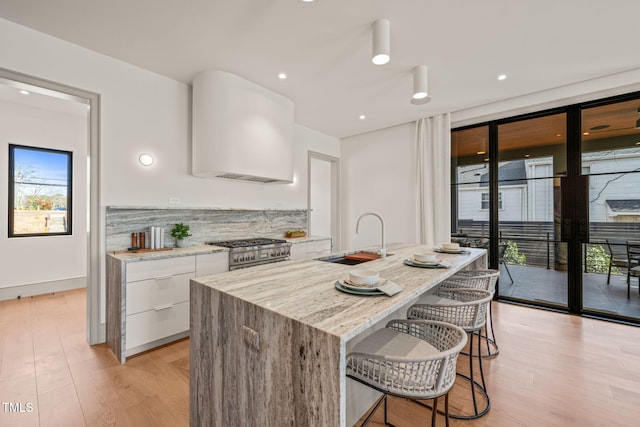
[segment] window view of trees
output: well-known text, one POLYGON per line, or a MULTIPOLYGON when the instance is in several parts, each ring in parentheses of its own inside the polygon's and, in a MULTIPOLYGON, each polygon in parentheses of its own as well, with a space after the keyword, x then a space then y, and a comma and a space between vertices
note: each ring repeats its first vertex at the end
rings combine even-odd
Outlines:
POLYGON ((15 237, 22 236, 71 234, 71 214, 72 152, 15 145, 9 145, 9 237, 15 237))

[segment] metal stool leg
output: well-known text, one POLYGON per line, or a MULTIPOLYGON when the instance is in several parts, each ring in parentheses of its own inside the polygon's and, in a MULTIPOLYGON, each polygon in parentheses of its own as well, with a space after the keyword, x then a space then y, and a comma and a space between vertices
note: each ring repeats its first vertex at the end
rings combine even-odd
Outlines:
POLYGON ((438 412, 437 408, 438 402, 438 397, 434 398, 434 401, 432 413, 431 425, 432 427, 436 427, 436 417, 438 412))
POLYGON ((446 427, 449 427, 449 394, 448 392, 445 396, 445 409, 444 413, 446 422, 446 427))
POLYGON ((462 378, 467 379, 470 383, 470 389, 472 396, 474 410, 472 415, 464 415, 450 414, 449 416, 454 419, 467 420, 477 419, 485 415, 490 410, 491 402, 486 389, 482 361, 483 357, 477 357, 474 353, 473 342, 475 333, 478 333, 478 338, 477 351, 480 352, 481 348, 481 341, 480 343, 481 332, 479 331, 470 332, 469 349, 469 368, 470 374, 469 376, 459 373, 457 375, 462 378), (481 384, 477 382, 474 377, 473 363, 474 357, 478 360, 481 380, 481 384), (486 400, 486 405, 483 409, 479 410, 476 395, 476 391, 480 392, 486 400))
MULTIPOLYGON (((490 358, 495 358, 499 353, 499 349, 495 339, 495 334, 493 324, 492 303, 489 303, 488 314, 488 319, 485 325, 479 333, 479 340, 484 340, 486 343, 487 354, 483 354, 479 351, 477 355, 474 355, 474 357, 490 358), (491 337, 489 337, 489 329, 490 333, 491 337)), ((462 355, 469 356, 469 353, 461 352, 462 355)))
POLYGON ((367 425, 370 421, 374 415, 381 404, 384 404, 384 422, 386 426, 387 424, 387 395, 383 394, 378 400, 370 412, 367 417, 359 427, 363 427, 367 425))

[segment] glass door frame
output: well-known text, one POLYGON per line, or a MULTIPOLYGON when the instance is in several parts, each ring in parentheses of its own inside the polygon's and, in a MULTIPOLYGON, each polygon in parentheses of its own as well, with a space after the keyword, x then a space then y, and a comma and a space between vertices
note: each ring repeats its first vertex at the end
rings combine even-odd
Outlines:
MULTIPOLYGON (((632 324, 640 324, 640 319, 632 319, 614 314, 598 312, 583 308, 583 245, 589 242, 589 176, 582 176, 582 142, 581 117, 583 109, 629 100, 640 100, 640 91, 626 94, 505 118, 452 129, 458 131, 488 125, 489 183, 489 268, 498 269, 498 244, 500 236, 499 225, 499 156, 498 129, 500 125, 562 113, 566 113, 566 157, 567 167, 566 176, 558 176, 561 180, 561 241, 566 242, 568 251, 567 268, 567 308, 562 308, 556 305, 519 299, 499 294, 499 281, 494 299, 502 301, 524 304, 564 312, 632 324)), ((452 233, 456 233, 458 224, 457 211, 457 195, 452 195, 452 233)), ((458 186, 454 184, 451 188, 457 190, 458 186)), ((452 178, 456 172, 452 169, 452 178)))

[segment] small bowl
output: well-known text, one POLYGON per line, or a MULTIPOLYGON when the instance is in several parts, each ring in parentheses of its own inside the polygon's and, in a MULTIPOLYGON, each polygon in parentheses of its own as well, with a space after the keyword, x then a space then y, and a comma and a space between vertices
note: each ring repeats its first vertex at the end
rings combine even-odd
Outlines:
POLYGON ((458 243, 443 243, 442 245, 442 249, 452 251, 461 249, 460 248, 460 244, 458 243))
POLYGON ((349 273, 349 279, 353 284, 360 285, 365 285, 372 286, 378 282, 380 277, 378 272, 371 270, 351 270, 349 273))
POLYGON ((436 255, 432 253, 415 253, 413 256, 415 261, 427 263, 436 261, 436 255))

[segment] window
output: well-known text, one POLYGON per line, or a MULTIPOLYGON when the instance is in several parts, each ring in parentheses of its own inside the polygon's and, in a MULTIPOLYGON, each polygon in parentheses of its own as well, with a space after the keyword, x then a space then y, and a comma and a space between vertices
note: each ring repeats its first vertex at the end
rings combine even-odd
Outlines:
MULTIPOLYGON (((485 192, 481 193, 481 209, 484 210, 488 210, 489 208, 489 194, 488 192, 485 192)), ((498 192, 498 207, 499 209, 503 209, 502 196, 502 192, 498 192)))
POLYGON ((54 235, 71 235, 72 208, 72 153, 65 151, 9 144, 9 210, 8 214, 9 222, 8 231, 9 237, 16 237, 54 235))

